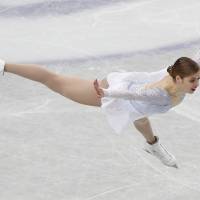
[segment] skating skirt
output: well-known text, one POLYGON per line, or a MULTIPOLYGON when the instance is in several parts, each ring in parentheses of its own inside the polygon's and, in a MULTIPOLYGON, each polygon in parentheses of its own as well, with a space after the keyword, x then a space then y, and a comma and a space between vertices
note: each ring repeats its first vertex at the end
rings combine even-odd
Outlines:
MULTIPOLYGON (((119 135, 122 131, 129 123, 133 123, 134 121, 144 117, 147 117, 148 115, 140 112, 134 105, 134 101, 128 100, 127 100, 120 98, 103 97, 101 100, 102 105, 101 106, 102 111, 105 115, 110 125, 114 130, 119 135)), ((166 76, 166 69, 162 69, 162 70, 155 72, 129 72, 123 71, 113 72, 109 74, 108 73, 107 80, 109 85, 109 89, 129 90, 129 88, 137 87, 141 87, 141 85, 154 81, 161 79, 165 74, 166 76)))

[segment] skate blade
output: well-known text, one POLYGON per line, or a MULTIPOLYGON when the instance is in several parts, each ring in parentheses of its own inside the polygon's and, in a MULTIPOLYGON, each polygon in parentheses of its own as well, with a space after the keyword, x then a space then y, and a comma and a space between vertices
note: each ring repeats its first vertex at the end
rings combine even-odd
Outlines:
POLYGON ((143 149, 144 151, 152 155, 152 153, 146 149, 143 149))
MULTIPOLYGON (((169 166, 163 163, 165 165, 169 167, 172 167, 178 169, 179 168, 177 164, 171 165, 173 166, 169 166)), ((143 149, 143 150, 153 156, 153 154, 149 151, 147 149, 143 149)))
POLYGON ((176 164, 171 167, 178 169, 179 168, 177 164, 176 164))

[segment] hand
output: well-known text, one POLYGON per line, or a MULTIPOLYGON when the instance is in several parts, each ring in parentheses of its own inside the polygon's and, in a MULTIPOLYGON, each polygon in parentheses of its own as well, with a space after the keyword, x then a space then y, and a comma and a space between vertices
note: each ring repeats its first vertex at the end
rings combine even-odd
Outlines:
POLYGON ((94 82, 94 87, 97 93, 97 96, 100 98, 104 97, 104 93, 103 89, 99 87, 99 84, 97 78, 94 82))

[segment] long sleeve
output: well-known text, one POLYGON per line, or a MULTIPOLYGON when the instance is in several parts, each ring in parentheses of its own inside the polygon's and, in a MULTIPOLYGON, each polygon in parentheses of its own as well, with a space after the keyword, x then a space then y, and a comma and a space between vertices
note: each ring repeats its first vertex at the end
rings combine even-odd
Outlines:
POLYGON ((150 102, 158 104, 162 104, 167 102, 169 97, 163 90, 164 89, 158 88, 154 88, 146 89, 142 88, 138 88, 133 91, 126 90, 122 90, 116 89, 118 90, 112 89, 103 89, 105 97, 120 98, 128 100, 138 100, 150 102))

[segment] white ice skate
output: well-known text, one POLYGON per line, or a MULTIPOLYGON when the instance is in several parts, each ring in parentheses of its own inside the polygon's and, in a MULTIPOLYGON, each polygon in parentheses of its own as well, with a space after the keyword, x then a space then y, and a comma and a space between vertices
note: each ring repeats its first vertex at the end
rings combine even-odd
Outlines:
POLYGON ((3 75, 4 75, 4 73, 5 61, 0 59, 0 74, 3 75))
POLYGON ((153 155, 159 159, 162 163, 170 167, 178 168, 178 166, 176 162, 176 158, 170 153, 168 152, 162 144, 160 144, 159 139, 157 136, 155 136, 157 140, 156 143, 152 144, 152 145, 146 142, 145 145, 144 150, 152 155, 153 155))

